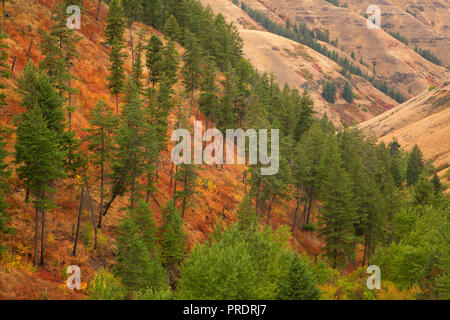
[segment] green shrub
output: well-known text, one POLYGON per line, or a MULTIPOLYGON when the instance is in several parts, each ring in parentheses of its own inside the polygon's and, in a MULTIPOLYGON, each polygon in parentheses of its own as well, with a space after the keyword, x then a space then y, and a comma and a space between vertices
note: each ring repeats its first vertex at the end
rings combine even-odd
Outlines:
POLYGON ((126 293, 120 280, 111 273, 103 269, 98 271, 95 277, 89 285, 88 290, 88 300, 120 300, 125 297, 126 293))

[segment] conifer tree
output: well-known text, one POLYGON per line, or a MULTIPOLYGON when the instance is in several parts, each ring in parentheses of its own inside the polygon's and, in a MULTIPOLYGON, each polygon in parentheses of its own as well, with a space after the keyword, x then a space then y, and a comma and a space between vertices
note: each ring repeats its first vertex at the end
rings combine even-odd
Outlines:
POLYGON ((45 225, 45 212, 54 206, 49 194, 54 191, 50 184, 56 179, 64 177, 63 160, 65 155, 61 151, 57 136, 57 132, 48 128, 48 123, 45 118, 40 106, 38 105, 29 111, 24 113, 19 120, 17 131, 17 138, 15 148, 15 154, 18 176, 26 182, 30 190, 35 197, 35 209, 36 213, 35 230, 35 265, 37 265, 38 239, 38 213, 42 212, 41 237, 41 259, 40 263, 44 265, 45 225))
POLYGON ((432 198, 434 194, 434 187, 432 183, 429 179, 426 173, 422 173, 414 187, 414 200, 415 204, 420 205, 425 205, 430 203, 432 198))
POLYGON ((433 188, 435 196, 439 195, 444 189, 444 188, 439 178, 439 177, 435 171, 433 174, 432 180, 433 188))
POLYGON ((102 218, 105 189, 105 179, 108 175, 115 152, 114 138, 117 133, 117 129, 119 125, 119 120, 117 116, 114 116, 108 105, 103 100, 99 100, 93 110, 91 111, 89 119, 90 128, 86 130, 87 134, 86 140, 88 141, 89 149, 92 153, 90 157, 90 160, 94 167, 100 167, 100 194, 99 217, 98 227, 102 228, 102 218))
POLYGON ((198 90, 201 71, 200 69, 201 65, 202 54, 200 44, 194 34, 187 30, 185 45, 186 51, 183 56, 183 60, 184 64, 182 69, 183 81, 185 88, 185 92, 190 95, 190 101, 191 109, 193 104, 194 98, 194 93, 197 88, 198 90))
POLYGON ((342 167, 337 147, 331 139, 327 144, 327 149, 325 158, 321 166, 322 170, 327 173, 322 185, 321 194, 322 206, 320 212, 319 225, 320 223, 320 234, 324 237, 325 241, 324 249, 334 268, 340 265, 353 261, 354 249, 354 226, 356 219, 356 215, 351 188, 351 181, 349 175, 342 167))
POLYGON ((343 97, 348 103, 352 103, 353 101, 353 93, 351 84, 347 81, 346 81, 344 86, 343 97))
POLYGON ((420 149, 417 145, 415 145, 412 150, 409 156, 407 168, 407 183, 410 187, 410 185, 414 185, 418 180, 421 173, 424 167, 423 155, 420 149))
POLYGON ((250 195, 246 194, 240 204, 238 210, 238 223, 240 231, 255 231, 257 227, 258 223, 258 218, 256 214, 255 210, 252 204, 252 199, 250 195))
POLYGON ((161 74, 164 79, 166 84, 170 86, 170 89, 178 81, 177 76, 178 69, 179 65, 179 55, 176 50, 175 43, 171 40, 169 40, 166 45, 162 53, 162 58, 160 66, 161 74))
POLYGON ((280 284, 280 291, 278 297, 281 300, 316 300, 320 298, 320 291, 317 286, 317 282, 312 272, 308 268, 308 267, 297 254, 293 254, 290 259, 286 276, 280 284))
MULTIPOLYGON (((7 37, 5 33, 1 33, 0 36, 0 82, 0 90, 4 90, 5 89, 5 85, 3 83, 2 79, 8 79, 10 76, 9 67, 7 64, 8 54, 7 50, 9 47, 5 42, 6 37, 7 37)), ((6 101, 5 100, 6 96, 4 92, 0 92, 0 112, 5 105, 6 105, 6 101)))
MULTIPOLYGON (((0 136, 0 233, 10 233, 13 229, 6 226, 10 218, 7 214, 6 210, 8 206, 5 200, 5 196, 9 189, 7 180, 9 177, 11 172, 8 169, 8 165, 5 161, 7 154, 5 148, 6 144, 3 140, 3 136, 0 136)), ((0 134, 3 134, 2 128, 0 128, 0 134)))
POLYGON ((124 40, 124 30, 126 25, 124 17, 124 13, 121 0, 112 0, 109 5, 108 13, 106 19, 107 24, 105 34, 107 41, 111 48, 110 55, 110 64, 109 68, 110 74, 108 78, 108 86, 112 93, 116 99, 116 114, 119 114, 119 95, 122 91, 124 79, 125 79, 124 70, 124 61, 125 55, 120 51, 125 47, 124 40))
POLYGON ((186 236, 183 227, 183 221, 178 210, 175 206, 173 202, 168 202, 163 211, 163 224, 160 230, 161 235, 160 238, 160 247, 162 264, 168 268, 176 267, 183 260, 186 249, 186 236))
POLYGON ((182 33, 181 29, 177 21, 173 15, 171 15, 167 20, 165 24, 163 29, 163 33, 167 39, 169 39, 173 41, 179 41, 182 33))
POLYGON ((160 81, 161 75, 161 65, 162 57, 163 43, 157 35, 152 35, 146 47, 146 66, 149 72, 148 79, 148 83, 152 81, 152 87, 154 88, 156 83, 160 81))
POLYGON ((218 99, 217 95, 219 90, 216 83, 216 79, 218 71, 218 69, 212 56, 207 56, 209 57, 205 57, 205 61, 202 69, 201 90, 199 102, 199 109, 207 118, 211 118, 212 114, 217 108, 218 103, 218 99))
POLYGON ((118 231, 117 252, 117 264, 114 269, 116 275, 121 279, 123 283, 130 292, 134 292, 138 290, 143 290, 152 288, 157 289, 163 285, 166 279, 165 273, 158 259, 150 256, 148 250, 147 246, 140 232, 138 223, 134 220, 132 209, 129 209, 127 215, 122 221, 118 231))

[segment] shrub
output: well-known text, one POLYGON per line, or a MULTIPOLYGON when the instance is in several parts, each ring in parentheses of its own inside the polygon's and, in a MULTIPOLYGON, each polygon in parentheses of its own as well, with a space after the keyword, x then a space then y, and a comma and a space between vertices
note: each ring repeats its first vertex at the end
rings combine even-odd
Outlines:
POLYGON ((101 269, 96 275, 89 285, 88 290, 88 300, 120 300, 125 297, 126 293, 120 280, 111 273, 103 269, 101 269))

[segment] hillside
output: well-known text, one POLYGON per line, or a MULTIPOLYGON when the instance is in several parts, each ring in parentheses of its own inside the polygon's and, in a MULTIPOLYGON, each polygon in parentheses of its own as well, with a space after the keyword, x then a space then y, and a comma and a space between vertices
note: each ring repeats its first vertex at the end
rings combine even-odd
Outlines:
POLYGON ((390 143, 395 138, 406 150, 410 150, 416 143, 423 151, 425 157, 433 162, 438 167, 443 169, 442 175, 450 162, 450 142, 449 138, 450 132, 450 83, 446 83, 443 87, 426 91, 414 98, 381 115, 359 125, 363 129, 369 130, 386 143, 390 143))
MULTIPOLYGON (((47 240, 51 248, 48 252, 49 265, 33 273, 33 269, 30 258, 33 251, 33 205, 24 203, 25 191, 19 184, 18 177, 14 176, 12 187, 13 193, 8 200, 10 204, 8 211, 12 219, 11 226, 21 232, 2 237, 2 245, 8 245, 16 255, 3 258, 0 270, 0 299, 63 299, 82 298, 80 294, 66 289, 63 281, 65 277, 64 268, 69 264, 79 265, 83 270, 83 283, 87 282, 99 268, 110 266, 114 258, 116 229, 125 212, 121 209, 128 201, 127 197, 119 199, 105 218, 100 237, 103 241, 98 250, 93 252, 88 244, 92 239, 79 243, 79 252, 76 258, 71 256, 78 211, 80 187, 71 185, 75 182, 70 178, 60 183, 55 198, 56 204, 61 208, 53 210, 48 216, 47 240), (37 279, 29 286, 25 284, 31 279, 37 279)), ((80 91, 73 98, 76 109, 73 115, 73 126, 80 137, 87 135, 83 130, 88 127, 87 117, 98 99, 102 99, 112 106, 116 103, 104 84, 108 74, 108 50, 104 35, 107 5, 102 3, 98 21, 96 20, 97 8, 97 0, 84 1, 84 13, 79 45, 81 54, 74 66, 73 71, 78 80, 72 84, 80 91)), ((236 221, 236 209, 244 194, 243 174, 245 166, 226 166, 220 169, 209 166, 202 166, 198 182, 200 195, 196 196, 193 207, 188 210, 184 218, 184 227, 188 235, 188 246, 191 248, 197 243, 206 241, 215 229, 218 222, 222 220, 228 225, 236 221)), ((6 80, 6 92, 8 105, 3 109, 0 123, 13 131, 14 127, 13 118, 25 110, 20 105, 20 98, 15 89, 15 81, 20 75, 28 59, 27 54, 31 44, 30 59, 37 64, 42 58, 39 48, 39 29, 47 30, 51 24, 51 11, 54 7, 56 1, 48 0, 34 0, 31 6, 29 0, 11 0, 7 4, 8 19, 6 24, 9 37, 7 41, 10 48, 9 64, 15 60, 14 69, 11 79, 6 80)), ((157 187, 158 192, 154 194, 159 204, 163 204, 173 197, 173 185, 169 185, 171 165, 170 150, 164 152, 161 158, 157 187)), ((292 245, 302 251, 318 252, 319 244, 317 238, 297 232, 296 236, 300 240, 293 240, 292 245)), ((273 210, 272 226, 291 223, 292 218, 289 212, 293 210, 280 207, 273 210)), ((86 201, 82 219, 82 230, 92 233, 91 220, 91 212, 86 201)), ((145 39, 154 34, 161 36, 160 32, 142 24, 134 23, 132 29, 133 33, 144 30, 145 39)), ((190 101, 184 96, 181 81, 175 87, 177 101, 186 107, 190 101)), ((7 159, 11 161, 14 148, 15 135, 10 133, 7 137, 7 149, 12 155, 7 159)), ((157 224, 161 224, 161 209, 156 202, 151 202, 157 224)), ((98 188, 94 185, 91 191, 95 212, 99 206, 98 200, 99 196, 98 188)), ((129 42, 126 51, 128 58, 125 65, 127 73, 131 70, 130 46, 129 42)), ((167 134, 170 137, 175 119, 175 109, 169 117, 171 128, 167 134)), ((177 49, 180 54, 185 50, 178 44, 177 49)), ((195 109, 189 122, 194 123, 195 109)), ((200 115, 199 120, 205 121, 204 117, 200 115)), ((124 36, 129 37, 128 30, 124 36)))
MULTIPOLYGON (((39 300, 71 299, 108 300, 317 300, 437 299, 448 298, 448 233, 450 196, 444 193, 448 180, 437 178, 431 159, 443 178, 450 159, 449 128, 449 71, 429 62, 384 31, 367 32, 358 1, 349 2, 349 8, 338 8, 323 0, 248 0, 242 8, 227 0, 9 0, 5 4, 6 28, 0 39, 0 299, 39 300), (68 7, 73 1, 83 7, 80 30, 67 29, 68 7), (383 275, 382 288, 374 291, 367 283, 367 266, 379 265, 383 275), (81 286, 75 290, 67 288, 67 266, 81 267, 81 286), (230 165, 242 156, 227 153, 235 141, 243 145, 245 161, 230 165), (402 147, 377 143, 372 133, 385 143, 397 138, 402 147), (424 154, 406 152, 418 143, 424 154), (199 120, 203 124, 200 132, 195 125, 199 120), (415 272, 403 272, 413 264, 415 272), (368 133, 354 129, 358 125, 368 133)), ((422 23, 435 26, 424 31, 423 48, 446 48, 445 39, 435 44, 432 38, 447 25, 436 16, 435 6, 423 10, 422 23)), ((391 22, 414 24, 408 18, 391 22)))
MULTIPOLYGON (((368 1, 348 1, 349 9, 335 6, 324 0, 317 1, 301 0, 266 1, 249 0, 243 2, 248 6, 257 10, 278 24, 284 24, 288 17, 292 23, 304 23, 309 27, 329 30, 331 39, 337 39, 339 43, 338 47, 349 55, 354 51, 357 61, 362 58, 371 68, 375 67, 377 75, 402 91, 405 96, 410 97, 421 92, 433 84, 439 85, 448 78, 449 72, 442 67, 437 66, 423 58, 413 50, 417 44, 421 49, 429 49, 441 58, 444 66, 449 65, 449 39, 445 33, 439 34, 432 29, 388 1, 381 5, 383 29, 387 31, 396 31, 410 39, 409 47, 392 37, 389 33, 379 30, 369 30, 366 25, 366 20, 364 16, 368 1)), ((436 16, 432 13, 437 11, 437 5, 431 5, 430 16, 436 16)), ((438 10, 450 10, 445 5, 438 10)), ((204 0, 205 3, 215 3, 211 0, 204 0)), ((447 23, 440 20, 439 25, 447 23)), ((438 30, 447 30, 444 26, 438 30)), ((448 13, 443 15, 448 17, 448 13)))

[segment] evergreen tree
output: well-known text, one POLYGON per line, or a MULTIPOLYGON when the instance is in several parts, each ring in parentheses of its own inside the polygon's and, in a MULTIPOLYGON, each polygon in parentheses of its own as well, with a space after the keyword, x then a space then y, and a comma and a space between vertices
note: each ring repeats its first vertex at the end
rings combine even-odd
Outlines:
POLYGON ((353 194, 351 190, 351 181, 349 175, 342 167, 338 151, 332 139, 327 145, 326 155, 321 167, 326 174, 325 179, 322 184, 321 195, 322 204, 319 221, 320 227, 320 234, 324 237, 325 241, 324 249, 334 268, 340 265, 353 261, 354 249, 354 225, 356 221, 356 214, 353 202, 353 194))
POLYGON ((432 180, 433 188, 435 196, 439 195, 444 189, 444 188, 439 178, 439 177, 435 171, 433 174, 432 180))
POLYGON ((414 200, 415 204, 420 205, 425 205, 430 203, 432 198, 434 194, 434 187, 432 183, 429 179, 426 173, 422 173, 414 187, 414 200))
POLYGON ((297 254, 293 254, 290 260, 286 276, 280 284, 280 291, 278 295, 278 299, 283 300, 316 300, 320 298, 320 291, 317 286, 317 282, 312 272, 308 268, 308 267, 297 254))
POLYGON ((122 221, 118 231, 117 252, 117 264, 114 270, 116 275, 121 279, 123 283, 130 292, 145 289, 153 288, 157 289, 163 285, 166 279, 164 270, 158 260, 150 257, 147 246, 139 231, 139 227, 137 223, 133 218, 133 212, 130 208, 127 215, 122 221))
POLYGON ((417 182, 422 171, 424 167, 423 155, 420 149, 417 145, 415 145, 412 150, 409 156, 407 168, 407 175, 406 177, 408 186, 413 185, 417 182))
POLYGON ((41 259, 40 263, 44 265, 44 244, 45 212, 53 206, 53 202, 49 196, 54 191, 51 187, 51 183, 58 178, 64 177, 63 160, 65 155, 61 151, 56 132, 48 128, 48 123, 45 118, 40 106, 38 105, 29 111, 22 114, 19 120, 17 131, 17 138, 15 148, 15 154, 18 176, 25 181, 30 190, 35 196, 36 223, 35 230, 35 265, 37 264, 38 224, 38 211, 42 212, 41 255, 41 259))
POLYGON ((324 99, 330 103, 334 104, 336 99, 336 86, 334 82, 325 82, 323 89, 322 96, 324 99))
MULTIPOLYGON (((0 80, 4 79, 8 79, 10 76, 9 67, 7 64, 8 54, 7 49, 9 48, 8 46, 4 41, 7 37, 5 33, 0 33, 0 80)), ((0 92, 0 111, 6 105, 6 101, 5 100, 6 96, 4 92, 0 92)), ((0 90, 4 90, 5 89, 5 85, 1 82, 0 83, 0 90)))
POLYGON ((186 249, 186 236, 183 227, 183 221, 178 210, 175 206, 173 202, 168 202, 163 211, 163 224, 160 230, 161 235, 160 238, 160 245, 161 259, 164 265, 169 268, 174 267, 180 264, 184 257, 186 249))
POLYGON ((114 139, 119 125, 119 120, 117 116, 114 116, 111 110, 103 100, 99 100, 93 110, 91 111, 89 119, 90 128, 86 130, 87 134, 88 147, 91 152, 90 160, 94 167, 100 167, 100 195, 99 218, 98 227, 102 228, 102 218, 105 188, 105 178, 109 172, 115 151, 114 139))
POLYGON ((247 194, 244 197, 239 206, 238 211, 238 221, 239 229, 243 231, 255 231, 257 227, 258 223, 258 218, 256 214, 255 210, 252 204, 252 200, 251 196, 247 194))
POLYGON ((185 45, 186 51, 183 56, 183 60, 184 64, 182 69, 183 81, 185 88, 185 92, 190 95, 190 104, 192 108, 194 98, 194 94, 195 90, 199 88, 200 72, 201 74, 200 68, 202 56, 200 45, 197 39, 194 34, 187 30, 185 45))
POLYGON ((109 10, 106 19, 107 24, 105 32, 105 35, 107 39, 107 43, 111 46, 110 57, 109 55, 110 63, 109 69, 110 75, 108 78, 108 87, 116 99, 116 114, 119 114, 119 100, 118 96, 122 92, 123 84, 125 78, 124 71, 124 61, 125 55, 120 51, 125 47, 124 40, 124 34, 125 24, 124 13, 121 0, 112 0, 109 5, 109 10))
POLYGON ((9 189, 7 178, 8 179, 11 173, 8 169, 8 165, 5 161, 7 154, 5 148, 6 144, 3 140, 3 136, 0 136, 0 233, 8 233, 13 231, 13 229, 7 226, 8 221, 9 223, 10 218, 7 214, 6 210, 8 206, 5 200, 5 196, 9 189))
POLYGON ((162 56, 163 44, 159 37, 153 34, 146 47, 146 66, 149 72, 148 79, 148 84, 151 80, 154 89, 156 83, 160 80, 161 74, 161 66, 162 56))
POLYGON ((351 84, 347 81, 346 81, 344 86, 343 97, 348 103, 352 103, 353 101, 353 93, 351 84))
POLYGON ((182 33, 181 29, 177 21, 173 15, 171 15, 167 20, 162 31, 166 38, 171 40, 174 41, 179 41, 182 33))
POLYGON ((164 78, 165 83, 171 88, 178 81, 177 77, 177 73, 179 64, 179 56, 176 50, 175 43, 171 40, 169 40, 166 45, 162 53, 162 58, 160 66, 161 74, 162 78, 164 78))
POLYGON ((202 77, 200 87, 201 91, 199 101, 199 109, 206 117, 211 119, 211 117, 217 109, 218 103, 218 99, 217 95, 219 90, 216 83, 216 78, 218 73, 218 69, 212 56, 206 56, 204 64, 202 68, 202 77))

